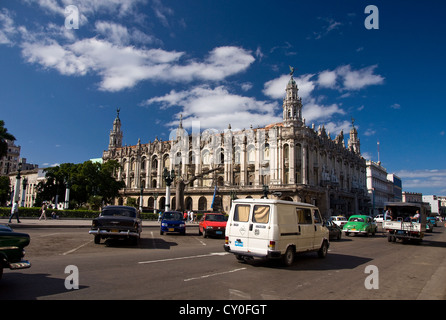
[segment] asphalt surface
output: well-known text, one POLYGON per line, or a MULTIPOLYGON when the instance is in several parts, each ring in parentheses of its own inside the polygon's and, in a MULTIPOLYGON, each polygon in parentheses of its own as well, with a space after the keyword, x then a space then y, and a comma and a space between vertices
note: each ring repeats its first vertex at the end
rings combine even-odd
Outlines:
MULTIPOLYGON (((75 228, 79 227, 90 228, 92 224, 92 219, 52 219, 40 220, 36 218, 20 218, 20 222, 19 224, 15 218, 9 224, 9 219, 0 219, 0 224, 9 225, 12 229, 23 228, 75 228)), ((159 227, 160 223, 158 221, 144 220, 142 221, 143 228, 146 227, 159 227)), ((192 227, 198 227, 198 223, 186 223, 187 226, 192 227)))

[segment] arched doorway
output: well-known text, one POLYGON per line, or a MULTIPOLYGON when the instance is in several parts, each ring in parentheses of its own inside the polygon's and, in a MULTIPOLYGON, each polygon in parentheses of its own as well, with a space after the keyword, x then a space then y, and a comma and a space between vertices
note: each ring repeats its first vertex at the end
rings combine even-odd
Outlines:
POLYGON ((207 210, 207 199, 203 196, 199 198, 198 206, 198 210, 204 211, 207 210))

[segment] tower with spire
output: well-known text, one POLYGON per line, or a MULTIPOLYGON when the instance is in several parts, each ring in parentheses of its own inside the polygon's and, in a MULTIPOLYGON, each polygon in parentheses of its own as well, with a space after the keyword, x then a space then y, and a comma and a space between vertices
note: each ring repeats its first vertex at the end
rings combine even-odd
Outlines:
POLYGON ((123 134, 121 130, 121 121, 119 117, 120 110, 118 107, 117 111, 117 115, 113 123, 113 128, 110 132, 109 139, 109 144, 108 149, 110 150, 116 148, 122 147, 123 134))
POLYGON ((294 72, 294 68, 290 66, 290 71, 291 69, 290 75, 291 77, 286 87, 286 96, 283 101, 283 121, 285 126, 296 126, 302 124, 302 99, 298 95, 298 88, 296 82, 293 77, 294 72))
POLYGON ((356 120, 352 118, 351 120, 352 122, 352 127, 350 130, 350 136, 348 142, 348 149, 356 154, 360 154, 360 139, 358 138, 358 134, 357 130, 354 125, 354 120, 356 120))

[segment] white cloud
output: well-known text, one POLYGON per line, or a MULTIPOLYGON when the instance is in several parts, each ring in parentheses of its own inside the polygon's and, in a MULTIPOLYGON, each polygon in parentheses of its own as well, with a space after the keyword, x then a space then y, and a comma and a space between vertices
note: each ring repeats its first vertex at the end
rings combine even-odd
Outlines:
POLYGON ((440 192, 446 192, 446 169, 436 169, 432 170, 427 169, 423 170, 416 170, 412 171, 408 170, 402 170, 394 173, 403 180, 403 189, 405 190, 409 189, 416 190, 424 189, 433 190, 437 190, 440 192))
POLYGON ((335 114, 339 114, 344 115, 345 113, 337 104, 333 104, 326 106, 317 104, 317 103, 312 102, 303 106, 302 112, 307 124, 317 121, 327 121, 331 119, 335 114))
POLYGON ((367 67, 357 70, 352 70, 352 67, 349 65, 346 65, 339 67, 335 70, 338 76, 342 79, 343 89, 348 90, 358 90, 371 85, 378 85, 384 83, 384 78, 380 75, 374 74, 374 71, 377 67, 377 65, 367 67))
POLYGON ((335 71, 333 71, 326 70, 320 73, 319 74, 317 83, 322 87, 334 88, 336 84, 336 81, 337 75, 335 71))
MULTIPOLYGON (((29 43, 24 43, 22 53, 28 62, 39 64, 46 68, 55 69, 65 75, 84 75, 88 72, 92 72, 101 76, 102 80, 98 87, 104 91, 118 91, 135 86, 139 82, 145 80, 155 80, 173 82, 200 80, 217 81, 247 69, 254 59, 249 52, 241 48, 229 46, 214 48, 203 62, 192 61, 180 62, 185 52, 167 51, 160 49, 139 49, 135 47, 117 45, 108 41, 95 38, 87 38, 70 44, 62 45, 54 40, 42 40, 29 43)), ((121 42, 122 37, 126 37, 125 30, 114 24, 116 42, 121 42)), ((102 24, 99 28, 106 29, 112 25, 102 24)))
POLYGON ((0 11, 0 44, 12 45, 14 42, 13 38, 17 32, 10 12, 5 8, 0 11))
MULTIPOLYGON (((230 123, 233 129, 239 129, 261 126, 282 121, 280 117, 275 116, 274 113, 278 107, 277 103, 256 100, 255 98, 242 96, 231 93, 228 89, 223 86, 212 88, 208 86, 199 86, 190 90, 178 92, 174 90, 164 96, 151 98, 142 103, 142 105, 149 106, 155 104, 161 104, 163 109, 173 106, 178 106, 182 107, 183 123, 184 127, 191 127, 193 121, 199 121, 201 129, 212 128, 219 130, 225 130, 230 123)), ((173 126, 177 125, 177 122, 172 122, 167 125, 173 126)))

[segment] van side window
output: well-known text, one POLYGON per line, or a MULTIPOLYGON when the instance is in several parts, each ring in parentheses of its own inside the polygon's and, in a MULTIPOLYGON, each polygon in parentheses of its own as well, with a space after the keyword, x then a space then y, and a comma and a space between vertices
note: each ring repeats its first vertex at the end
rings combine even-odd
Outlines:
POLYGON ((250 206, 251 205, 243 205, 237 204, 234 211, 234 215, 233 219, 234 221, 243 222, 247 222, 249 218, 250 206))
POLYGON ((268 223, 270 210, 270 207, 266 205, 256 205, 255 207, 254 205, 254 210, 253 217, 252 221, 258 223, 268 223))
POLYGON ((321 218, 320 213, 317 209, 313 211, 315 212, 313 214, 314 220, 315 225, 317 223, 322 223, 322 219, 321 218))
POLYGON ((298 217, 298 223, 301 224, 312 224, 312 216, 311 218, 312 213, 310 209, 298 208, 296 208, 296 210, 298 217))

